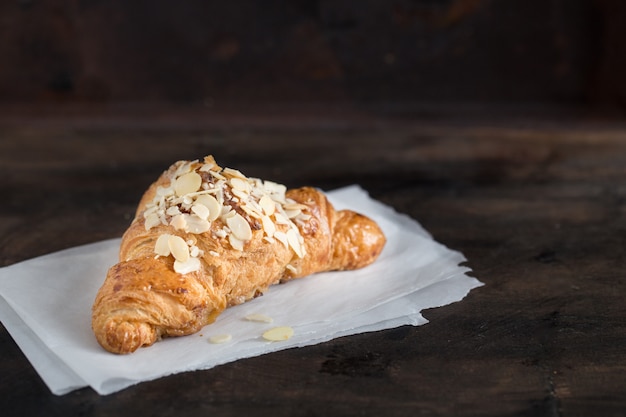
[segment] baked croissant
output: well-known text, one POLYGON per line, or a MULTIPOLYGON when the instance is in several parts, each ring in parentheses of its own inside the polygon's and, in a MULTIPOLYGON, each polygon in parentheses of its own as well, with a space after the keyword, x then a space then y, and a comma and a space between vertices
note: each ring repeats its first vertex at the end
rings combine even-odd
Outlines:
POLYGON ((364 216, 348 210, 336 211, 322 192, 310 187, 288 190, 283 185, 245 176, 238 170, 219 167, 211 155, 200 161, 180 161, 174 164, 151 185, 140 201, 133 221, 122 237, 118 263, 109 269, 105 281, 96 296, 92 311, 92 327, 99 344, 108 351, 121 354, 130 353, 143 346, 148 346, 163 337, 190 335, 215 320, 225 308, 242 303, 264 293, 270 285, 323 271, 357 269, 372 263, 381 252, 386 240, 378 224, 364 216))

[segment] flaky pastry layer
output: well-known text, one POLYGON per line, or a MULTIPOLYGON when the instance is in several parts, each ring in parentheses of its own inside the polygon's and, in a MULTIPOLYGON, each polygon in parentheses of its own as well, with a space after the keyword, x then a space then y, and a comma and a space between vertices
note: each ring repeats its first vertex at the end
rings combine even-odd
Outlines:
POLYGON ((246 177, 238 171, 220 167, 210 155, 202 161, 179 161, 162 174, 147 190, 139 203, 135 217, 122 239, 119 263, 110 268, 93 304, 92 327, 99 344, 109 352, 124 354, 152 344, 163 337, 190 335, 213 321, 225 308, 242 303, 266 292, 271 285, 323 271, 359 269, 375 261, 387 241, 378 225, 366 216, 347 210, 336 211, 322 192, 310 187, 287 190, 279 184, 246 177))

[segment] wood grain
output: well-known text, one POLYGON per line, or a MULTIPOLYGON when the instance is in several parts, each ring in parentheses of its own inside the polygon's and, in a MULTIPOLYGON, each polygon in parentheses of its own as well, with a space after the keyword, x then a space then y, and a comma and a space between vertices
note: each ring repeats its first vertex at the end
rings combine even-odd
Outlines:
POLYGON ((143 190, 172 160, 215 154, 224 165, 237 167, 249 175, 273 179, 291 186, 307 184, 329 189, 358 182, 375 198, 416 219, 442 243, 465 254, 473 274, 486 284, 459 303, 423 312, 431 324, 352 336, 305 348, 293 349, 224 365, 211 370, 186 373, 148 382, 103 398, 86 388, 61 397, 51 395, 4 328, 0 332, 0 405, 3 415, 86 415, 109 416, 154 415, 261 415, 284 416, 338 415, 521 416, 622 416, 626 407, 626 311, 624 307, 626 256, 626 125, 575 120, 509 122, 485 117, 479 121, 384 117, 366 112, 327 116, 258 117, 251 113, 219 118, 163 111, 159 117, 136 113, 95 118, 93 114, 47 117, 28 115, 0 120, 0 195, 0 265, 4 266, 57 250, 121 235, 143 190))

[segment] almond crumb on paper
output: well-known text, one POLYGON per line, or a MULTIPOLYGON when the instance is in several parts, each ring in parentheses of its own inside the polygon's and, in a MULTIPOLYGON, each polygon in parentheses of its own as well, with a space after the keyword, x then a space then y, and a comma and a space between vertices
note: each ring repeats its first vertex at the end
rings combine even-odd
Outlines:
POLYGON ((265 323, 272 323, 273 321, 274 320, 270 317, 266 315, 260 314, 250 314, 246 316, 245 315, 245 320, 254 322, 265 323))
POLYGON ((287 340, 293 336, 294 332, 293 328, 286 326, 282 326, 280 327, 276 327, 269 330, 263 333, 263 339, 270 341, 283 341, 287 340))
POLYGON ((209 342, 213 344, 219 344, 226 343, 232 340, 232 336, 229 334, 218 334, 220 335, 216 335, 209 337, 209 342))

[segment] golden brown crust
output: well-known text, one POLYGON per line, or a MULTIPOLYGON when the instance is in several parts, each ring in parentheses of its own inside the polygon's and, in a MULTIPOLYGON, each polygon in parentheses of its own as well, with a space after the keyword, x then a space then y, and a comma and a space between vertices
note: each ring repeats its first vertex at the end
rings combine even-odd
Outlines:
MULTIPOLYGON (((120 263, 110 268, 94 302, 92 316, 92 327, 98 341, 106 350, 116 353, 130 353, 142 346, 148 346, 163 337, 188 335, 196 332, 213 321, 228 306, 239 304, 263 293, 273 284, 323 271, 355 269, 371 264, 380 253, 385 243, 385 237, 377 224, 365 216, 349 211, 335 211, 323 193, 313 188, 307 187, 287 191, 286 196, 291 201, 301 204, 307 215, 295 223, 301 237, 305 255, 299 258, 292 248, 276 239, 269 239, 257 222, 248 216, 252 231, 251 238, 245 242, 243 250, 234 249, 226 237, 217 234, 225 223, 219 219, 215 220, 208 231, 194 234, 176 230, 165 224, 147 227, 144 212, 149 203, 154 200, 158 186, 169 186, 175 167, 173 166, 148 188, 141 200, 135 218, 123 237, 120 249, 120 263), (155 256, 155 242, 163 233, 172 233, 192 242, 201 252, 199 270, 182 274, 175 272, 173 256, 155 256)), ((277 225, 278 230, 287 230, 281 225, 277 225)), ((235 204, 232 208, 240 211, 240 207, 235 204)))
POLYGON ((352 270, 362 268, 374 262, 380 253, 385 242, 384 236, 379 227, 374 221, 367 217, 355 212, 347 210, 337 212, 337 218, 333 229, 332 258, 329 270, 352 270))

